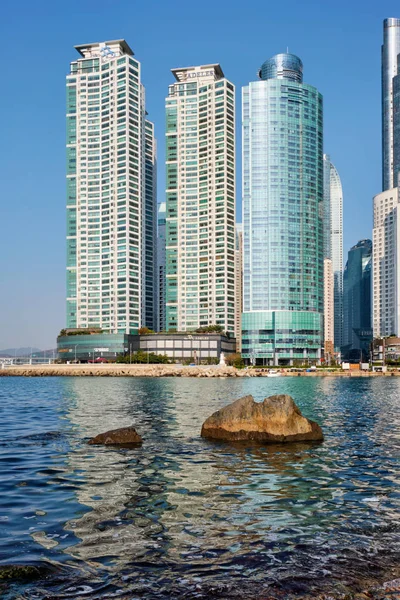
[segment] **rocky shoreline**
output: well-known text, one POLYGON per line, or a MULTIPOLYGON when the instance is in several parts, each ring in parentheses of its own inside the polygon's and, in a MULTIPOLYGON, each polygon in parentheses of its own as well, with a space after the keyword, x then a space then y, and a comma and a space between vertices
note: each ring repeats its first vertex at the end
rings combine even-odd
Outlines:
MULTIPOLYGON (((15 365, 0 367, 0 377, 14 376, 33 377, 61 376, 88 377, 93 376, 116 377, 204 377, 208 378, 247 377, 264 377, 268 376, 266 369, 237 369, 233 367, 207 366, 193 366, 189 367, 178 365, 148 365, 106 364, 97 364, 59 365, 15 365)), ((303 371, 297 372, 282 370, 280 375, 286 377, 300 376, 305 377, 381 377, 400 376, 399 370, 385 373, 379 373, 364 371, 332 371, 320 370, 309 372, 303 371)))

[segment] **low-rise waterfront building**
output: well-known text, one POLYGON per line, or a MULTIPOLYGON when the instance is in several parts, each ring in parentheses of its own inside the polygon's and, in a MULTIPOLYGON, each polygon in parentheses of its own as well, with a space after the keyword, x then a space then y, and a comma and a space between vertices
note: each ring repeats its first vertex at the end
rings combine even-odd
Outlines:
POLYGON ((391 336, 386 338, 378 338, 374 339, 371 345, 371 359, 373 363, 377 364, 382 363, 380 364, 400 363, 400 337, 391 336))
POLYGON ((254 311, 242 314, 242 356, 247 363, 266 365, 293 364, 297 362, 315 364, 320 361, 321 317, 317 312, 278 311, 254 311))
POLYGON ((139 336, 121 333, 114 334, 106 333, 74 333, 79 330, 66 330, 66 335, 60 335, 57 339, 57 358, 65 362, 80 361, 87 362, 102 359, 111 360, 115 360, 119 354, 123 354, 126 352, 135 352, 139 350, 139 336))
POLYGON ((216 333, 159 333, 139 335, 101 333, 97 332, 81 334, 76 330, 70 329, 57 338, 57 349, 58 359, 67 362, 80 361, 84 362, 104 359, 114 361, 118 355, 137 352, 140 350, 144 352, 167 356, 171 362, 180 362, 190 359, 199 364, 203 362, 218 361, 222 352, 226 355, 236 353, 236 340, 224 334, 216 333))

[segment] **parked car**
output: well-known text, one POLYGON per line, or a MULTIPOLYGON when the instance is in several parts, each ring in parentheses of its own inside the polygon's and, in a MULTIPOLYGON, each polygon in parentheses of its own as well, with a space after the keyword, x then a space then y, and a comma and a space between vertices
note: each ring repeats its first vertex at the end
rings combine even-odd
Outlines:
POLYGON ((95 359, 88 360, 88 363, 108 363, 108 360, 104 358, 100 357, 99 357, 95 359))

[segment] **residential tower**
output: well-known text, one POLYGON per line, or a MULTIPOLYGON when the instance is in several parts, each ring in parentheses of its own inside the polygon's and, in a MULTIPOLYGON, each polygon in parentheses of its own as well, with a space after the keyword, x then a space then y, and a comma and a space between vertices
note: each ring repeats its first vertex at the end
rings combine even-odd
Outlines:
POLYGON ((260 364, 292 364, 296 361, 318 362, 321 357, 323 326, 323 112, 322 96, 316 88, 303 82, 303 64, 297 56, 290 54, 278 54, 265 62, 259 72, 259 79, 243 88, 243 205, 244 289, 242 325, 242 355, 246 360, 260 364))

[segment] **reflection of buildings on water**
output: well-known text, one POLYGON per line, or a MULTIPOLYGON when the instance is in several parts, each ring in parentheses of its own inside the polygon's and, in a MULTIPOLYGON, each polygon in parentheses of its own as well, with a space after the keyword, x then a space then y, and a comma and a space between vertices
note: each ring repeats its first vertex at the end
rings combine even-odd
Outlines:
POLYGON ((212 403, 221 401, 213 397, 220 388, 215 384, 201 381, 201 390, 193 391, 194 380, 70 378, 64 379, 65 393, 70 399, 70 408, 67 417, 76 428, 77 441, 67 458, 70 469, 82 479, 76 486, 77 500, 92 510, 64 526, 82 540, 68 549, 68 553, 85 561, 103 563, 107 556, 110 570, 137 561, 163 559, 177 563, 195 560, 212 560, 212 549, 235 551, 234 546, 240 544, 240 552, 261 548, 271 533, 296 522, 302 509, 298 504, 310 493, 306 475, 312 454, 309 444, 269 446, 215 443, 200 438, 200 423, 215 409, 212 403), (81 441, 103 431, 128 425, 134 425, 144 438, 143 447, 131 450, 88 446, 81 441))
POLYGON ((310 445, 304 444, 264 446, 211 442, 203 440, 202 454, 197 459, 188 461, 182 469, 174 475, 174 486, 170 487, 167 496, 169 503, 175 507, 175 511, 162 513, 162 522, 171 536, 170 555, 178 562, 182 553, 188 552, 190 556, 197 550, 200 554, 205 551, 239 548, 241 553, 257 551, 257 545, 261 550, 273 532, 284 526, 294 525, 300 510, 294 505, 309 493, 306 481, 301 481, 309 456, 310 445))
MULTIPOLYGON (((143 554, 154 541, 147 537, 147 529, 154 524, 143 521, 145 511, 141 508, 135 512, 136 504, 131 499, 143 500, 150 493, 144 489, 139 475, 146 474, 150 477, 151 461, 140 448, 128 449, 87 446, 81 438, 89 438, 103 431, 131 425, 135 426, 145 438, 151 426, 149 415, 143 412, 143 406, 149 399, 137 381, 121 379, 80 379, 72 378, 63 380, 66 395, 70 397, 70 408, 67 417, 75 425, 78 439, 67 459, 72 470, 80 476, 80 482, 76 487, 76 495, 80 503, 92 509, 79 518, 65 524, 65 529, 72 529, 81 542, 69 548, 68 552, 75 557, 85 560, 93 560, 107 556, 114 557, 119 566, 137 556, 143 554)), ((159 530, 154 526, 153 531, 159 530)))

